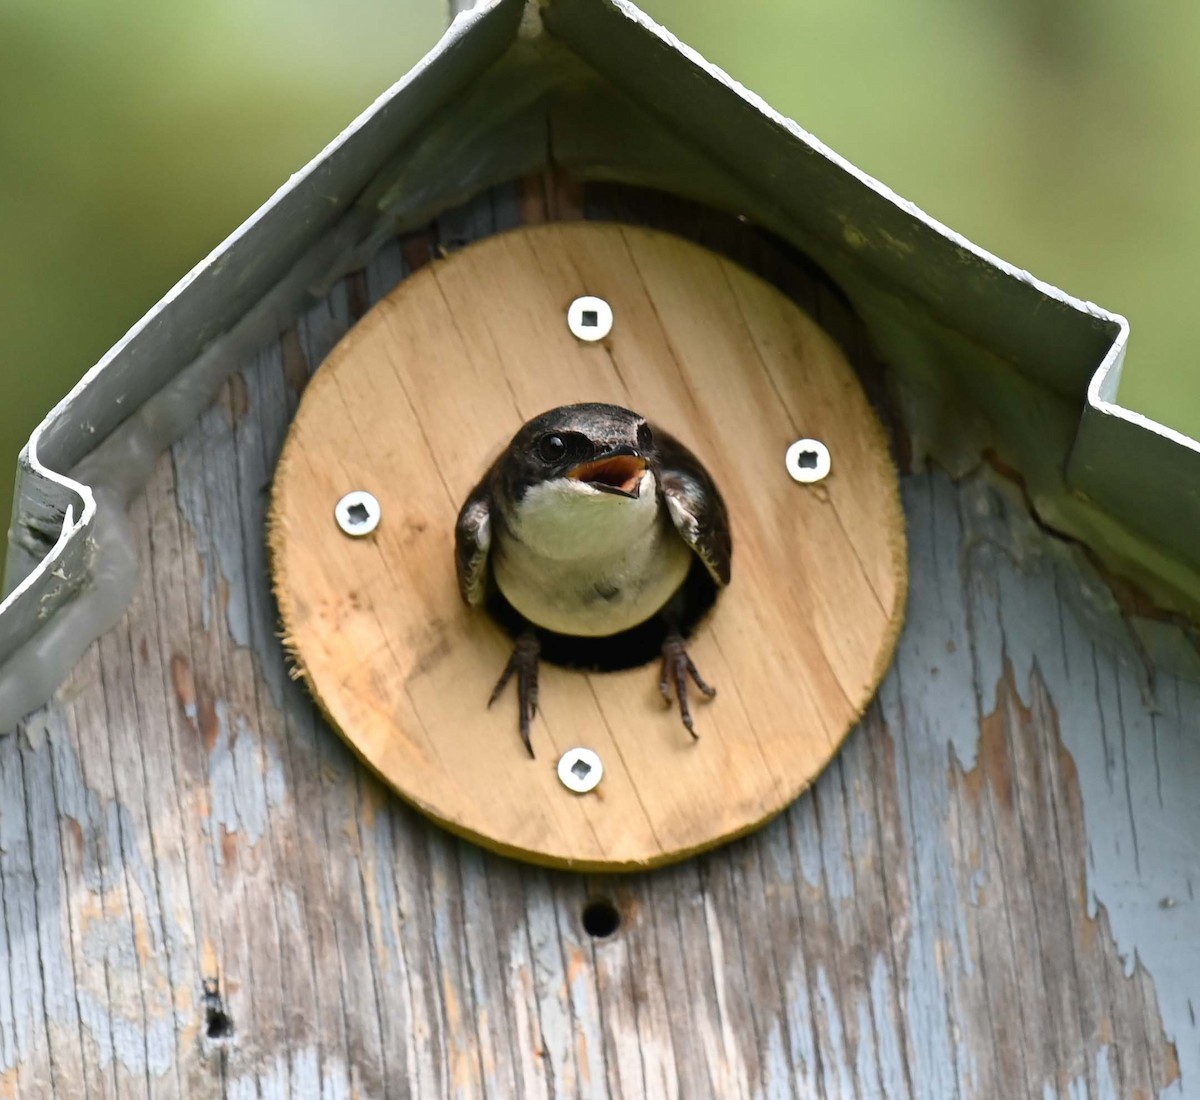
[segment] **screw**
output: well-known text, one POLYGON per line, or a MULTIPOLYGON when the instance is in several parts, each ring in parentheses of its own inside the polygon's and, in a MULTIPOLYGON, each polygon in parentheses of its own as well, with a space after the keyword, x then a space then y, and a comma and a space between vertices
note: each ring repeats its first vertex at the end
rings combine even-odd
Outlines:
POLYGON ((568 308, 567 319, 569 329, 578 339, 588 342, 600 341, 610 333, 613 323, 613 313, 609 304, 603 299, 592 296, 585 296, 575 299, 568 308))
POLYGON ((788 473, 795 481, 803 483, 813 483, 822 480, 829 474, 831 465, 830 453, 823 443, 816 439, 806 438, 792 443, 787 450, 785 457, 785 465, 788 473))
POLYGON ((598 755, 592 750, 580 747, 567 750, 561 757, 557 766, 557 773, 560 780, 568 789, 576 793, 586 793, 596 788, 603 777, 603 765, 598 755))
POLYGON ((379 502, 371 493, 361 490, 356 490, 345 495, 335 505, 335 519, 342 532, 352 537, 363 537, 374 531, 380 522, 381 510, 379 502))

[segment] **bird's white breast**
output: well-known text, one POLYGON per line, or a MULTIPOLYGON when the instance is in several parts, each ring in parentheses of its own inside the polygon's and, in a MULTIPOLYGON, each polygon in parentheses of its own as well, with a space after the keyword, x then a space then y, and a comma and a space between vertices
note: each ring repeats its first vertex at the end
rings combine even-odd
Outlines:
POLYGON ((530 487, 510 519, 511 534, 498 532, 494 553, 494 576, 503 596, 527 619, 551 631, 584 636, 606 636, 636 625, 656 613, 680 586, 690 566, 692 553, 673 528, 660 504, 652 472, 644 473, 637 499, 601 492, 581 482, 561 478, 530 487))

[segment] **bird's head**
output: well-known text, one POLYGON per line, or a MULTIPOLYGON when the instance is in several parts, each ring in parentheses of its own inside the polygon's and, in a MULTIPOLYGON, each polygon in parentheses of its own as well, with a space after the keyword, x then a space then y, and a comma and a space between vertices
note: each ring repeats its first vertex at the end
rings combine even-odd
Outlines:
POLYGON ((653 452, 653 437, 644 417, 627 409, 610 404, 588 403, 557 407, 527 422, 514 437, 504 457, 502 473, 508 497, 518 504, 532 488, 552 484, 563 493, 579 499, 591 496, 637 500, 653 481, 648 465, 653 452))

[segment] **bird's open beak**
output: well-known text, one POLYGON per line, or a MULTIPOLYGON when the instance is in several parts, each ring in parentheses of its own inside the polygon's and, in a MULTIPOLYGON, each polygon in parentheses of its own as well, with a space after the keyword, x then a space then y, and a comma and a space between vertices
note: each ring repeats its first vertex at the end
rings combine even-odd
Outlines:
POLYGON ((598 490, 635 499, 639 496, 641 480, 647 465, 646 460, 630 448, 622 447, 613 450, 599 458, 580 464, 567 472, 567 477, 582 481, 598 490))

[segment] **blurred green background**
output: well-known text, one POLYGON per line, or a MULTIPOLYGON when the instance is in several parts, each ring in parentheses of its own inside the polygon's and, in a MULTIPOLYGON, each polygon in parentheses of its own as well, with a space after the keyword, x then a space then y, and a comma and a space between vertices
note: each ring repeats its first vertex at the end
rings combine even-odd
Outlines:
MULTIPOLYGON (((1134 333, 1121 395, 1126 404, 1200 436, 1200 362, 1193 348, 1194 257, 1200 252, 1200 63, 1200 5, 1141 5, 1132 0, 914 0, 902 5, 873 0, 802 4, 792 0, 645 0, 646 11, 851 160, 977 243, 1057 285, 1131 317, 1134 333)), ((8 470, 33 426, 68 388, 164 291, 435 42, 447 19, 447 0, 248 0, 211 0, 199 6, 160 0, 6 0, 0 8, 0 143, 0 454, 8 470)), ((8 473, 0 474, 0 510, 8 515, 8 473)))

